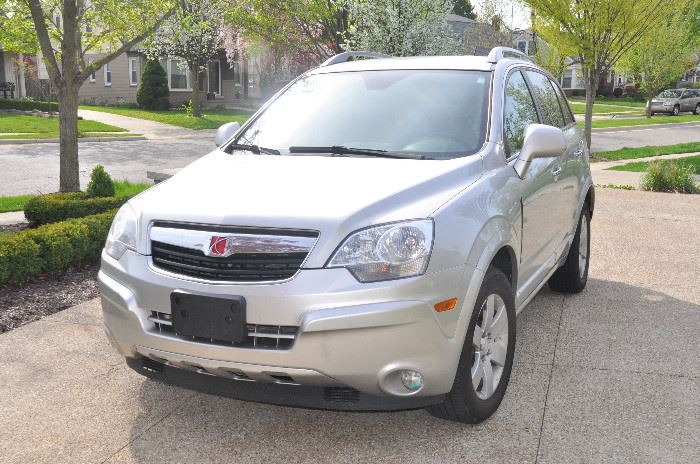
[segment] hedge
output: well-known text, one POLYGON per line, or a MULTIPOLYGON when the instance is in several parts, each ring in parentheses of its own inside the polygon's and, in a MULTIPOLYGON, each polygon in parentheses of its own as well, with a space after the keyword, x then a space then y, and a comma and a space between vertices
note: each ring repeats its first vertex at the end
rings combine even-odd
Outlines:
POLYGON ((26 111, 38 110, 41 111, 58 111, 58 102, 53 102, 37 101, 26 99, 6 99, 0 98, 0 109, 14 109, 26 111))
POLYGON ((129 200, 130 196, 110 197, 90 197, 84 192, 73 192, 71 193, 60 193, 41 195, 32 198, 25 203, 24 213, 27 220, 31 223, 37 225, 53 223, 67 219, 83 217, 100 213, 119 207, 129 200))
POLYGON ((103 213, 53 224, 44 225, 33 229, 26 229, 18 232, 0 235, 0 285, 24 283, 39 274, 62 271, 76 264, 98 260, 116 210, 111 210, 103 213))

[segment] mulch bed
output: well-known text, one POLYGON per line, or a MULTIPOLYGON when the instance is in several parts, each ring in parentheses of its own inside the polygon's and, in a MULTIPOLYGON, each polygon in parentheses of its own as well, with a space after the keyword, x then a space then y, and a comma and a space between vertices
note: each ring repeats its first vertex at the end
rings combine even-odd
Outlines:
POLYGON ((91 264, 70 269, 59 275, 46 275, 38 278, 28 284, 21 287, 0 287, 0 333, 5 332, 99 296, 96 279, 100 264, 91 264))
POLYGON ((25 223, 19 223, 21 224, 0 225, 0 233, 7 232, 16 232, 20 231, 29 227, 29 224, 25 223))

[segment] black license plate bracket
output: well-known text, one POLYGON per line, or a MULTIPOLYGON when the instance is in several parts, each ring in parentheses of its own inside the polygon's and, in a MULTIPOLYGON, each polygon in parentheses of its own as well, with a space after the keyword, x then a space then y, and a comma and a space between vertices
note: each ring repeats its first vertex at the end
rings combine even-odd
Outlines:
POLYGON ((238 296, 214 297, 174 291, 171 295, 171 309, 173 328, 176 333, 181 336, 208 339, 221 342, 242 343, 247 339, 246 318, 246 302, 244 297, 238 296))

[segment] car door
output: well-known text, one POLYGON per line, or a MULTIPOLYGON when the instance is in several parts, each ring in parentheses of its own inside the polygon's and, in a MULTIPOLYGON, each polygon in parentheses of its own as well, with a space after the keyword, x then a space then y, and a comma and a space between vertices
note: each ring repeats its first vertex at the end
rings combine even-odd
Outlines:
POLYGON ((575 128, 567 126, 559 99, 548 76, 536 70, 527 70, 525 73, 531 85, 533 95, 538 108, 541 123, 563 129, 567 144, 567 150, 559 156, 551 158, 552 162, 550 172, 553 181, 552 190, 552 200, 547 206, 547 214, 550 219, 556 222, 556 228, 552 239, 555 243, 555 251, 561 253, 568 242, 572 226, 573 212, 578 209, 576 205, 579 187, 578 183, 575 151, 582 149, 575 128))
POLYGON ((692 92, 688 89, 682 91, 682 93, 680 97, 680 108, 681 112, 685 112, 690 111, 692 110, 691 105, 692 101, 691 96, 692 96, 692 92))
MULTIPOLYGON (((531 293, 551 267, 547 265, 555 249, 558 226, 557 219, 550 214, 551 205, 556 202, 558 187, 554 181, 552 170, 556 164, 556 158, 539 158, 533 160, 524 177, 520 182, 522 203, 522 226, 518 298, 525 297, 531 293)), ((505 87, 504 118, 504 147, 510 164, 514 163, 518 156, 522 147, 526 130, 529 126, 540 122, 538 112, 528 84, 521 70, 517 68, 508 75, 505 87)))

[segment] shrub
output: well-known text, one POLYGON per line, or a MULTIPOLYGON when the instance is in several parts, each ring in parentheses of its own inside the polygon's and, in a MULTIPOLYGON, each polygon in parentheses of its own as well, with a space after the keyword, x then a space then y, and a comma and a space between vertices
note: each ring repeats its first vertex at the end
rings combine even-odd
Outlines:
POLYGON ((113 197, 115 194, 115 188, 113 180, 105 170, 103 166, 98 164, 93 169, 91 175, 91 179, 87 187, 87 197, 113 197))
POLYGON ((104 212, 119 207, 128 200, 131 196, 109 197, 100 197, 92 198, 83 192, 74 192, 72 193, 60 193, 41 195, 32 198, 25 203, 24 213, 27 220, 34 225, 53 223, 67 219, 83 217, 104 212))
POLYGON ((15 109, 25 111, 39 110, 40 111, 58 111, 58 104, 55 102, 35 101, 30 99, 6 99, 0 98, 0 109, 15 109))
POLYGON ((687 166, 671 161, 666 161, 660 160, 658 161, 650 162, 647 169, 641 180, 641 189, 660 192, 700 193, 700 188, 695 181, 694 176, 694 170, 692 166, 687 166))
POLYGON ((42 273, 63 271, 71 266, 85 262, 96 261, 99 257, 116 210, 82 218, 69 220, 59 223, 46 225, 33 229, 27 229, 13 233, 0 235, 0 285, 11 284, 21 284, 42 273))
POLYGON ((615 87, 613 91, 613 96, 616 98, 621 98, 623 95, 623 89, 620 87, 615 87))
POLYGON ((166 72, 157 60, 148 60, 145 65, 141 81, 137 91, 137 104, 142 108, 152 110, 167 110, 169 107, 169 91, 166 72))

